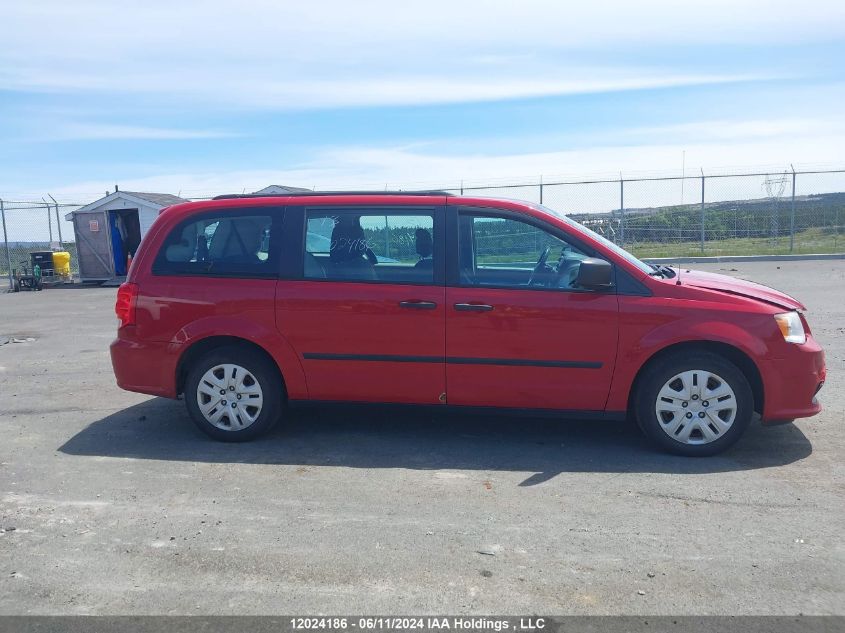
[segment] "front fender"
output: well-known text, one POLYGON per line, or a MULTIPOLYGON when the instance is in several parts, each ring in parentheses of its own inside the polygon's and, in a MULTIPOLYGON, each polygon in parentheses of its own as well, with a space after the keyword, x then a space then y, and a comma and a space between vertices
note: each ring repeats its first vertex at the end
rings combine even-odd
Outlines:
POLYGON ((766 342, 745 328, 735 324, 714 320, 703 321, 691 318, 671 322, 654 329, 643 337, 639 351, 640 358, 644 355, 649 358, 662 349, 678 343, 700 341, 718 342, 730 345, 739 349, 752 358, 766 356, 768 349, 766 342))
POLYGON ((713 317, 703 319, 701 313, 670 320, 644 331, 642 326, 632 325, 623 329, 620 336, 619 349, 616 366, 606 407, 607 411, 626 411, 636 376, 649 360, 661 351, 678 344, 703 343, 721 343, 737 349, 749 357, 762 375, 759 359, 768 356, 769 347, 766 341, 760 334, 765 326, 770 326, 771 316, 746 314, 741 322, 733 323, 713 317))

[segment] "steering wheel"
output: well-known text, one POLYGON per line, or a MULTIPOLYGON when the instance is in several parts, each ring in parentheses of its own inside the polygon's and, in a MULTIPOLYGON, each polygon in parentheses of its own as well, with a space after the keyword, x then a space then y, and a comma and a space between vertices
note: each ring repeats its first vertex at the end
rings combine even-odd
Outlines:
POLYGON ((546 247, 540 256, 529 278, 528 285, 529 287, 533 285, 534 278, 537 273, 544 268, 550 252, 552 246, 546 246, 546 247))

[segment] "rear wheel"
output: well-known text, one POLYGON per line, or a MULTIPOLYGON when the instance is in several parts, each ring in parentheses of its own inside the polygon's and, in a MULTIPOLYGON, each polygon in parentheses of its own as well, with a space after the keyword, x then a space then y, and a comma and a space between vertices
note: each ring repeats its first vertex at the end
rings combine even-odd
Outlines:
POLYGON ((641 381, 636 398, 636 413, 639 424, 646 435, 665 450, 685 456, 707 456, 717 454, 734 444, 746 430, 753 415, 753 395, 749 384, 743 373, 733 364, 721 356, 703 352, 671 356, 657 362, 648 368, 641 381))
POLYGON ((282 382, 276 367, 267 357, 251 349, 237 346, 226 346, 208 352, 193 363, 186 378, 184 392, 187 409, 196 425, 205 433, 218 440, 234 442, 250 440, 270 430, 276 423, 280 414, 282 401, 282 382))

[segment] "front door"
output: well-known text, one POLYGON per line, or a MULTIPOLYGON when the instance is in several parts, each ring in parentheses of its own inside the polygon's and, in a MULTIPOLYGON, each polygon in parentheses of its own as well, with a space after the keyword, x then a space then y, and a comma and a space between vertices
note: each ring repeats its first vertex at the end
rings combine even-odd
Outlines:
POLYGON ((503 212, 464 209, 452 220, 457 226, 457 237, 449 242, 458 255, 452 259, 451 283, 446 292, 446 319, 447 392, 448 404, 516 408, 600 411, 605 408, 615 361, 618 331, 618 305, 615 293, 581 290, 574 284, 580 260, 591 254, 556 229, 503 212))
POLYGON ((335 208, 317 207, 300 210, 302 243, 296 248, 301 258, 295 280, 280 282, 276 293, 277 326, 299 354, 305 371, 309 400, 439 404, 445 391, 445 303, 442 225, 443 208, 387 208, 371 207, 335 208))

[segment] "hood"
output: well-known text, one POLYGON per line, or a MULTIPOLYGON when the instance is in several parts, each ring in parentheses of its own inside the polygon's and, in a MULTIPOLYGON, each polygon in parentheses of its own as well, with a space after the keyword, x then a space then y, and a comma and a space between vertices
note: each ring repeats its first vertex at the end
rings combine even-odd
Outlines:
POLYGON ((718 291, 750 298, 790 310, 806 310, 804 304, 792 297, 775 289, 759 284, 726 275, 693 270, 688 271, 681 268, 681 284, 701 288, 718 291))

